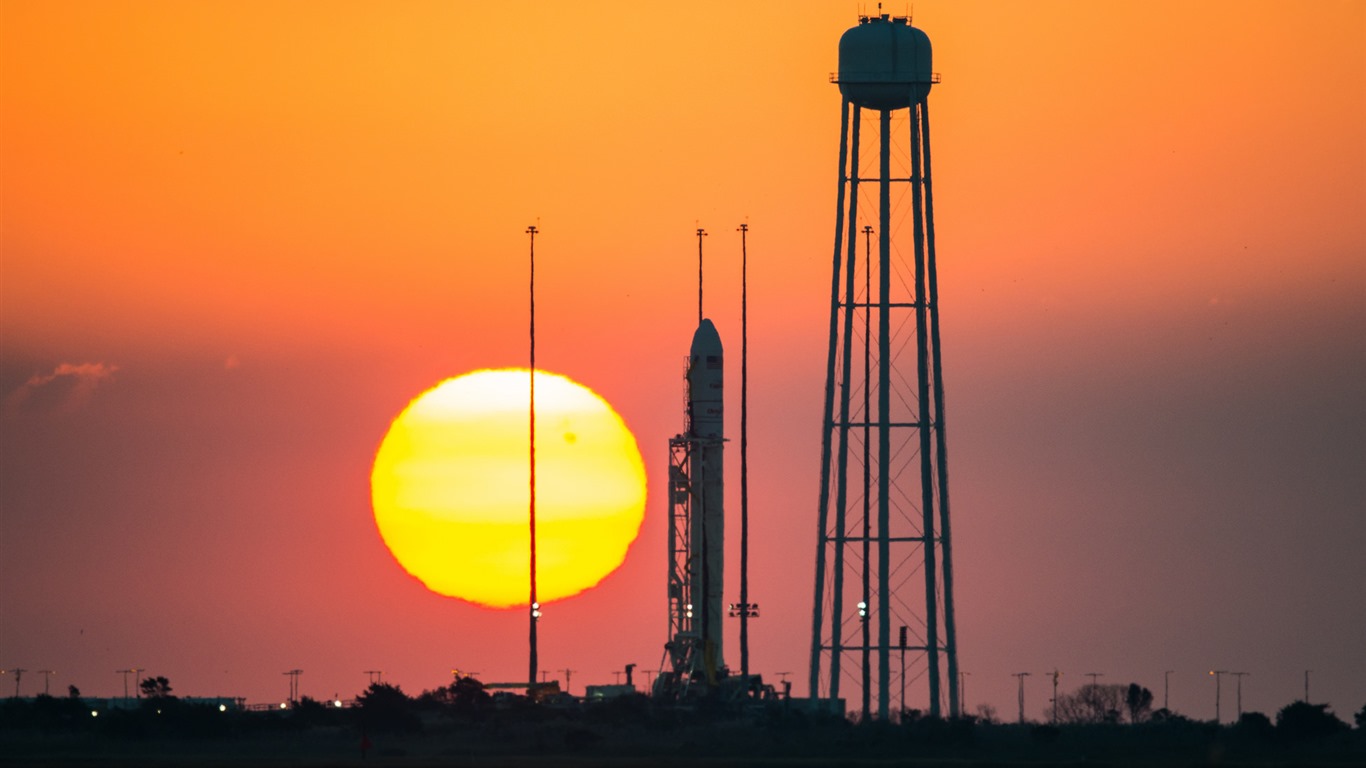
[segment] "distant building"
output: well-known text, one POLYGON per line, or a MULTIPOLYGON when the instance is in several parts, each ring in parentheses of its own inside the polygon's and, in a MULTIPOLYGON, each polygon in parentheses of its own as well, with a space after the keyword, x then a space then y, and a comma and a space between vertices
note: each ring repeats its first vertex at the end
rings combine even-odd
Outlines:
POLYGON ((611 685, 590 685, 586 687, 585 701, 591 703, 627 696, 633 696, 639 693, 634 685, 619 684, 611 685))

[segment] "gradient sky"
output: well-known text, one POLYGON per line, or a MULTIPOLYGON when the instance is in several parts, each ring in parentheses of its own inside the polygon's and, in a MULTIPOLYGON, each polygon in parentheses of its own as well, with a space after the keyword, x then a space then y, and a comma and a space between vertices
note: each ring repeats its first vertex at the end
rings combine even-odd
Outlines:
MULTIPOLYGON (((835 45, 861 6, 853 2, 547 3, 82 3, 2 1, 0 29, 0 667, 56 670, 53 686, 115 696, 130 665, 170 678, 177 693, 283 700, 294 667, 308 696, 354 695, 374 668, 411 693, 447 683, 453 666, 499 681, 524 675, 525 613, 492 611, 431 594, 398 567, 379 539, 369 507, 369 465, 391 419, 423 389, 471 369, 525 364, 526 225, 538 222, 538 362, 603 394, 637 434, 651 478, 647 520, 622 569, 589 594, 548 606, 540 630, 543 668, 573 670, 576 693, 631 663, 657 670, 666 638, 664 477, 668 438, 682 427, 682 367, 695 322, 696 226, 708 227, 706 304, 731 354, 731 384, 739 384, 739 222, 749 221, 752 594, 763 614, 751 627, 754 671, 791 673, 805 694, 839 120, 835 45)), ((931 96, 960 655, 970 708, 986 701, 1015 716, 1015 671, 1030 671, 1028 715, 1042 715, 1046 670, 1061 669, 1065 691, 1093 672, 1161 691, 1163 670, 1172 670, 1171 706, 1193 717, 1214 717, 1213 668, 1245 671, 1244 708, 1272 713, 1301 694, 1304 669, 1313 669, 1312 695, 1346 717, 1366 703, 1366 35, 1364 2, 920 2, 914 20, 931 36, 943 82, 931 96)))

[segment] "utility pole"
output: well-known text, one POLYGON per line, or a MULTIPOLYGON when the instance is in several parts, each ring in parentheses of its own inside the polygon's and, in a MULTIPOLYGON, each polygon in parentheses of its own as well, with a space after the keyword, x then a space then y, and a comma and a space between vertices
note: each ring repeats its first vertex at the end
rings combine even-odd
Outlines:
MULTIPOLYGON (((902 624, 899 633, 900 659, 901 672, 900 677, 901 681, 899 708, 901 713, 905 714, 905 689, 906 679, 905 656, 908 628, 902 624)), ((865 621, 865 662, 867 657, 867 625, 865 621)), ((864 668, 865 682, 868 680, 866 664, 864 668)), ((868 547, 868 538, 865 536, 864 546, 868 547)), ((866 701, 868 696, 866 684, 864 696, 866 701)), ((868 519, 865 514, 865 522, 868 519)), ((865 575, 868 573, 865 568, 865 575)))
POLYGON ((373 685, 378 683, 382 683, 383 670, 366 670, 363 672, 369 676, 369 683, 373 685))
POLYGON ((1250 674, 1246 672, 1228 672, 1237 679, 1237 705, 1238 719, 1241 720, 1242 713, 1241 696, 1241 686, 1242 678, 1250 674))
POLYGON ((1058 721, 1058 714, 1057 710, 1058 704, 1058 686, 1061 673, 1055 668, 1052 674, 1053 693, 1052 696, 1052 721, 1055 726, 1058 721))
POLYGON ((1173 670, 1166 670, 1164 673, 1164 691, 1163 708, 1169 712, 1170 712, 1168 695, 1169 691, 1169 677, 1173 670))
POLYGON ((302 674, 302 670, 295 668, 281 674, 289 677, 289 692, 287 700, 290 706, 296 706, 299 700, 298 687, 298 677, 302 674))
MULTIPOLYGON (((964 671, 959 671, 959 690, 960 716, 966 716, 967 709, 966 700, 966 687, 965 678, 971 673, 964 671)), ((904 679, 904 670, 903 677, 904 679)))
POLYGON ((50 677, 56 673, 52 670, 45 669, 38 671, 38 674, 44 675, 44 696, 50 695, 49 688, 50 677))
POLYGON ((1104 673, 1096 673, 1092 672, 1090 673, 1086 673, 1083 675, 1091 678, 1091 685, 1093 686, 1097 685, 1097 679, 1102 676, 1104 676, 1104 673))
POLYGON ((534 242, 538 229, 533 225, 526 228, 530 241, 530 312, 529 423, 529 642, 529 661, 528 686, 534 685, 536 671, 538 667, 538 646, 537 627, 540 611, 537 594, 536 509, 535 373, 536 368, 535 353, 535 265, 534 242))
POLYGON ((129 690, 128 683, 129 675, 134 673, 134 669, 123 669, 115 671, 115 674, 120 674, 123 676, 124 696, 125 700, 129 698, 129 690))
POLYGON ((1216 678, 1216 723, 1221 723, 1221 711, 1220 707, 1221 701, 1221 676, 1229 672, 1222 670, 1212 670, 1208 673, 1216 678))
POLYGON ((567 669, 559 670, 565 673, 565 687, 564 692, 569 693, 571 677, 572 677, 572 673, 577 670, 567 669))
POLYGON ((132 667, 131 671, 133 675, 135 687, 134 691, 137 698, 141 699, 141 686, 138 677, 142 671, 146 671, 145 668, 132 667))
POLYGON ((28 670, 21 668, 17 668, 7 671, 14 674, 15 682, 15 690, 14 697, 16 698, 19 696, 22 674, 28 670))
POLYGON ((786 679, 792 672, 782 672, 774 674, 780 678, 780 682, 784 692, 782 697, 786 700, 790 700, 791 683, 786 679))
POLYGON ((1030 672, 1021 672, 1017 673, 1012 673, 1012 676, 1017 677, 1019 685, 1018 687, 1019 723, 1022 724, 1025 722, 1025 677, 1030 676, 1030 672))
POLYGON ((1310 673, 1313 670, 1306 669, 1304 673, 1304 696, 1303 700, 1306 704, 1310 702, 1309 695, 1310 673))
POLYGON ((868 625, 869 607, 867 600, 867 593, 865 592, 862 599, 857 604, 858 615, 862 627, 863 643, 863 654, 864 660, 863 669, 862 703, 861 712, 862 720, 867 721, 870 711, 870 668, 867 662, 869 643, 869 629, 868 625))

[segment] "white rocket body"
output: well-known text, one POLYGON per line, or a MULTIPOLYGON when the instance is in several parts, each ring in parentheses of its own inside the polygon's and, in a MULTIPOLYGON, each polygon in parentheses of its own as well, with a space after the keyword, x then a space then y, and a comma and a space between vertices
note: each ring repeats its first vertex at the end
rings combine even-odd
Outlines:
POLYGON ((711 320, 703 319, 695 332, 690 349, 688 371, 688 396, 689 436, 694 442, 689 461, 693 492, 690 547, 693 579, 693 598, 701 610, 694 625, 704 643, 707 667, 714 671, 724 667, 722 655, 724 548, 723 415, 723 351, 719 335, 711 320))

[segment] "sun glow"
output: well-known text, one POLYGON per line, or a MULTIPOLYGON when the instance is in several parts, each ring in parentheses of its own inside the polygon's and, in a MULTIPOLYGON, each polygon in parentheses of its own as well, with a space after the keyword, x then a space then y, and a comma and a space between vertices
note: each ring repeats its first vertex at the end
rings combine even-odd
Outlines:
MULTIPOLYGON (((374 514, 382 538, 401 566, 435 592, 492 607, 527 605, 529 593, 529 374, 523 369, 481 370, 445 381, 419 396, 394 420, 377 453, 371 477, 374 514)), ((536 371, 537 589, 540 602, 570 597, 594 586, 621 564, 642 523, 646 493, 645 470, 635 439, 622 420, 601 397, 565 376, 536 371)))

